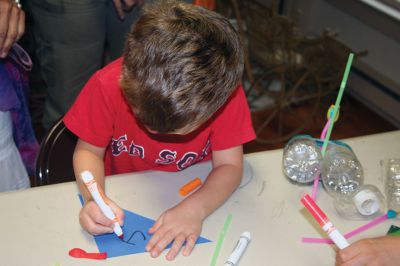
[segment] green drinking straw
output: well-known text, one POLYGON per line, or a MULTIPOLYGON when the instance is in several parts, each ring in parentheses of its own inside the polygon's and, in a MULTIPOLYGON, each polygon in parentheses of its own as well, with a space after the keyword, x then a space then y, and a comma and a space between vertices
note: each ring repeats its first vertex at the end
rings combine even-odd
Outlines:
POLYGON ((343 77, 338 95, 335 104, 334 108, 333 113, 330 117, 330 121, 328 130, 322 146, 322 156, 324 156, 326 151, 326 150, 330 137, 333 127, 334 121, 337 115, 338 109, 339 111, 340 104, 347 81, 354 55, 353 53, 350 53, 347 62, 343 77))
POLYGON ((220 232, 217 244, 213 254, 212 260, 210 266, 215 266, 220 250, 228 228, 232 219, 232 214, 228 214, 228 215, 225 221, 223 229, 220 232))

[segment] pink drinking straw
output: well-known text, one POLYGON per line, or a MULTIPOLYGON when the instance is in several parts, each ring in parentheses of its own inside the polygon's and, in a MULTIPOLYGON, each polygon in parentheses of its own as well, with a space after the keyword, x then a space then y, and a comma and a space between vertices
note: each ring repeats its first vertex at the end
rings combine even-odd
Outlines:
MULTIPOLYGON (((316 199, 318 187, 320 173, 318 171, 314 177, 313 189, 312 190, 311 198, 315 201, 316 199)), ((326 134, 329 127, 330 121, 330 117, 324 127, 320 137, 321 140, 325 140, 326 134)))
MULTIPOLYGON (((387 214, 380 216, 371 221, 364 225, 352 231, 345 234, 343 236, 347 239, 352 237, 375 226, 389 219, 390 218, 388 214, 387 214)), ((319 238, 303 237, 302 240, 303 243, 314 243, 329 244, 333 244, 333 241, 327 238, 319 238)))
POLYGON ((325 140, 326 136, 330 123, 330 119, 331 121, 330 117, 324 127, 320 137, 321 140, 325 140))

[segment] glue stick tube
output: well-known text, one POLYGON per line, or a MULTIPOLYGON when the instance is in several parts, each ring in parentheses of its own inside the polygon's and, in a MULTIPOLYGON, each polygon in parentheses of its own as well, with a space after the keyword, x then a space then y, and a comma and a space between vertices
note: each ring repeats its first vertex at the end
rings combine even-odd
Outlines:
POLYGON ((336 245, 339 249, 343 249, 350 245, 349 244, 342 234, 336 229, 326 215, 318 206, 311 197, 307 194, 300 199, 302 203, 320 225, 322 228, 336 245))
POLYGON ((191 192, 195 189, 202 184, 202 183, 201 179, 197 178, 195 178, 195 179, 186 184, 179 189, 179 192, 181 196, 185 196, 191 192))

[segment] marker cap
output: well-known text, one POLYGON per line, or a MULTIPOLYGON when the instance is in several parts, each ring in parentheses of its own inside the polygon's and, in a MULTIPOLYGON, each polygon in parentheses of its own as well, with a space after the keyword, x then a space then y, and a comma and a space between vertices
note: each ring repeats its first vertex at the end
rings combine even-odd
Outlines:
POLYGON ((249 242, 251 240, 251 236, 250 232, 243 232, 241 235, 241 237, 243 237, 247 239, 249 242))
POLYGON ((355 194, 353 198, 353 201, 358 211, 363 215, 371 215, 378 211, 379 211, 380 207, 379 200, 373 191, 366 189, 367 190, 362 190, 355 194))
POLYGON ((93 180, 94 178, 92 174, 90 173, 92 172, 87 171, 83 171, 82 173, 81 171, 81 175, 80 173, 82 179, 84 183, 87 183, 93 180))

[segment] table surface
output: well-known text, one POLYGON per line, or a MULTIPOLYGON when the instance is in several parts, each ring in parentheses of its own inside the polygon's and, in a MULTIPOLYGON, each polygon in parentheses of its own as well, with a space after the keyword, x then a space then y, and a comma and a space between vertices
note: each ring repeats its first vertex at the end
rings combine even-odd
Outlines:
MULTIPOLYGON (((229 227, 216 264, 221 266, 229 255, 242 232, 249 231, 252 235, 252 240, 240 262, 240 266, 289 265, 334 265, 335 250, 333 246, 324 244, 305 244, 301 242, 301 237, 325 237, 318 225, 302 206, 299 200, 304 191, 311 193, 311 186, 301 186, 290 183, 282 174, 282 149, 245 155, 245 159, 249 166, 245 172, 246 177, 254 176, 249 183, 236 191, 223 206, 218 209, 205 220, 201 235, 213 241, 196 246, 192 254, 188 258, 180 255, 172 262, 167 262, 164 257, 165 253, 155 260, 145 253, 113 258, 102 261, 83 260, 69 257, 68 252, 72 247, 79 247, 90 252, 96 252, 97 248, 93 238, 81 229, 78 220, 78 214, 81 206, 77 196, 78 191, 75 182, 33 188, 22 191, 0 193, 0 208, 3 213, 0 225, 0 251, 1 265, 120 265, 209 265, 221 230, 228 214, 232 213, 232 221, 229 227)), ((182 200, 177 189, 195 177, 199 177, 204 180, 211 168, 210 163, 200 163, 178 173, 157 172, 153 171, 112 176, 106 179, 107 194, 124 208, 144 216, 155 219, 164 211, 182 200)), ((353 149, 364 168, 365 184, 374 184, 383 191, 383 180, 381 161, 390 158, 400 158, 400 130, 381 134, 359 137, 345 140, 353 149)), ((351 221, 341 218, 334 209, 331 199, 320 186, 317 202, 340 231, 346 233, 366 223, 368 221, 351 221)), ((392 224, 400 226, 399 219, 394 219, 383 223, 350 239, 349 243, 361 238, 384 235, 392 224)))

